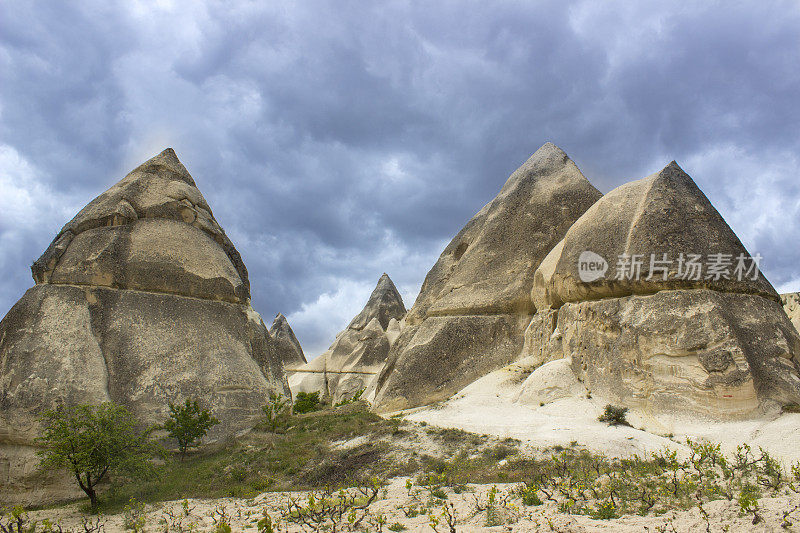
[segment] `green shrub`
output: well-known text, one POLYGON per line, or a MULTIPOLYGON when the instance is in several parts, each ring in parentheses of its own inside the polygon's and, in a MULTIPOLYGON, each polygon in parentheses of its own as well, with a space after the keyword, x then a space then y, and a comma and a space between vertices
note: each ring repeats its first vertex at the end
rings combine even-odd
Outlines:
POLYGON ((316 391, 311 393, 302 392, 298 392, 296 396, 293 408, 294 413, 301 414, 315 411, 320 408, 320 398, 319 400, 320 392, 316 391))
POLYGON ((269 402, 261 408, 266 418, 266 426, 267 430, 274 433, 280 428, 284 428, 287 424, 289 420, 290 401, 282 395, 271 392, 269 402))
POLYGON ((608 501, 601 502, 594 511, 590 513, 591 518, 598 520, 607 520, 612 519, 617 517, 616 510, 616 506, 612 500, 606 500, 608 501))
POLYGON ((183 406, 169 403, 170 417, 162 427, 169 432, 169 436, 177 440, 179 448, 181 461, 183 460, 189 447, 198 445, 210 428, 220 422, 212 416, 209 410, 201 408, 197 400, 187 399, 183 406))
POLYGON ((81 405, 46 411, 42 416, 43 431, 37 442, 43 449, 40 453, 42 468, 65 467, 71 471, 80 487, 90 499, 92 512, 96 512, 98 505, 96 487, 109 473, 132 478, 146 478, 152 471, 151 460, 160 449, 149 437, 152 430, 140 431, 133 416, 125 407, 108 402, 97 406, 81 405))
POLYGON ((362 388, 355 393, 352 397, 344 399, 334 405, 334 407, 339 407, 347 405, 355 402, 359 400, 366 389, 362 388))
POLYGON ((395 532, 405 531, 407 529, 402 523, 396 522, 388 526, 388 530, 395 532))
POLYGON ((605 406, 604 412, 598 419, 599 421, 608 423, 609 425, 614 426, 618 425, 631 426, 626 419, 626 414, 629 408, 616 406, 609 404, 605 406))

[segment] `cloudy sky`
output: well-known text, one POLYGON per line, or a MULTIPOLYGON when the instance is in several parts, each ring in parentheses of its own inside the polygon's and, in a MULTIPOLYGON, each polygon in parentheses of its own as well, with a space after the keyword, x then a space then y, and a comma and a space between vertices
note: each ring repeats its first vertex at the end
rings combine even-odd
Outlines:
POLYGON ((309 355, 319 354, 362 306, 384 270, 396 282, 410 308, 425 275, 451 237, 498 192, 508 175, 548 139, 563 148, 601 191, 657 171, 673 159, 689 172, 752 252, 764 255, 763 270, 779 291, 800 289, 800 2, 655 3, 645 2, 283 2, 109 1, 94 2, 8 2, 0 8, 0 317, 32 284, 29 267, 73 213, 137 165, 170 145, 178 153, 241 253, 250 272, 254 306, 269 321, 278 311, 286 314, 309 355))

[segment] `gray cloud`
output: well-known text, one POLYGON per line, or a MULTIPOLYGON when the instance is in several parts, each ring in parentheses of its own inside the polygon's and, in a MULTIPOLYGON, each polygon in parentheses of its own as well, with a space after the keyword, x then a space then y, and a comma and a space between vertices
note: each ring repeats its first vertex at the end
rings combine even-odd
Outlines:
POLYGON ((420 3, 398 2, 209 3, 164 1, 145 6, 144 2, 88 2, 75 9, 44 2, 7 5, 0 20, 0 61, 5 76, 0 89, 0 246, 0 314, 10 307, 31 283, 27 267, 74 212, 143 160, 173 145, 241 252, 250 271, 256 308, 269 318, 279 311, 287 314, 307 352, 318 353, 362 306, 382 271, 389 272, 411 305, 424 275, 451 236, 500 189, 507 176, 547 139, 564 148, 601 191, 656 171, 674 158, 692 175, 751 250, 763 254, 766 274, 778 288, 800 290, 800 250, 792 245, 800 236, 800 140, 798 6, 794 2, 710 3, 677 8, 668 3, 420 3))

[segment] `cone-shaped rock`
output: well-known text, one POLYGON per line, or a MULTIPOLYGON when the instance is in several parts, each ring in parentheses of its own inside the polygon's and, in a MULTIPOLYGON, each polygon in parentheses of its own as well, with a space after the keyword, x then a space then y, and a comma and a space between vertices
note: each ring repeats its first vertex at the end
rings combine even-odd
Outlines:
POLYGON ((221 421, 208 435, 212 440, 251 428, 272 391, 288 393, 282 367, 261 318, 250 306, 247 273, 240 256, 213 216, 210 208, 171 148, 141 165, 85 207, 58 235, 32 269, 35 283, 0 323, 0 465, 5 463, 15 478, 2 485, 21 495, 37 464, 33 440, 39 433, 38 414, 57 405, 112 401, 126 406, 145 424, 163 423, 169 413, 168 403, 196 397, 221 421))
POLYGON ((379 280, 368 301, 364 308, 351 322, 347 327, 351 329, 360 330, 367 326, 372 319, 377 319, 382 329, 386 330, 391 319, 401 320, 406 315, 406 309, 399 293, 394 284, 385 272, 379 280))
POLYGON ((578 219, 538 268, 531 297, 539 310, 528 328, 522 356, 533 356, 539 364, 564 357, 571 362, 574 373, 594 395, 657 416, 682 414, 728 418, 748 416, 771 402, 788 403, 800 401, 800 338, 780 306, 778 295, 761 273, 738 238, 689 176, 674 162, 655 175, 620 186, 607 194, 578 219))
POLYGON ((288 379, 292 393, 321 391, 323 396, 335 403, 351 397, 359 391, 370 386, 384 364, 392 342, 396 336, 390 325, 402 320, 406 313, 402 298, 388 275, 384 272, 363 310, 353 319, 348 327, 337 335, 336 339, 327 351, 304 366, 295 369, 288 379))
POLYGON ((396 342, 377 383, 376 405, 383 410, 399 409, 427 404, 446 398, 481 376, 510 362, 520 352, 523 331, 535 309, 530 296, 535 271, 548 252, 556 245, 575 221, 601 197, 601 193, 589 183, 565 153, 548 142, 510 176, 498 195, 469 221, 450 243, 426 277, 417 300, 406 318, 407 326, 396 342))
POLYGON ((778 301, 779 296, 754 264, 742 243, 695 183, 676 163, 672 162, 661 171, 646 178, 620 186, 607 194, 584 214, 567 232, 563 242, 550 253, 537 271, 533 299, 537 307, 558 307, 561 303, 635 294, 649 294, 666 289, 706 288, 726 292, 754 294, 778 301), (592 281, 578 271, 587 251, 593 253, 609 265, 604 275, 592 281), (736 267, 743 269, 739 277, 736 267), (720 269, 727 271, 723 274, 716 274, 720 269))
POLYGON ((283 363, 285 368, 298 366, 306 364, 306 360, 301 346, 287 320, 283 314, 279 313, 275 318, 269 332, 271 337, 274 342, 276 352, 283 363))

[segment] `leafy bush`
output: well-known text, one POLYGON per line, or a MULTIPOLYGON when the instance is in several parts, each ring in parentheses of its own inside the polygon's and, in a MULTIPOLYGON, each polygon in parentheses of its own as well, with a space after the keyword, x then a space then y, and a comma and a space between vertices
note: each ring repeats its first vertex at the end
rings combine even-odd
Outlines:
POLYGON ((42 467, 66 467, 71 471, 80 487, 90 499, 92 512, 96 512, 98 505, 96 486, 110 473, 133 478, 147 477, 153 470, 150 461, 160 448, 149 438, 152 429, 140 431, 133 416, 125 407, 105 402, 99 406, 80 405, 72 407, 63 407, 47 411, 42 415, 43 431, 37 442, 43 449, 40 453, 42 467))
POLYGON ((296 396, 293 408, 294 413, 301 414, 315 411, 320 408, 319 390, 311 393, 302 392, 298 392, 296 396))
POLYGON ((289 418, 289 413, 290 405, 289 400, 282 395, 271 392, 269 403, 261 407, 266 419, 266 428, 273 433, 287 425, 289 418))
POLYGON ((365 391, 367 389, 363 388, 355 393, 352 397, 343 399, 339 402, 334 405, 334 407, 339 407, 347 405, 355 402, 359 400, 365 391))
POLYGON ((183 460, 189 447, 198 445, 210 428, 219 423, 217 419, 211 415, 209 410, 201 408, 197 400, 187 399, 183 406, 174 404, 170 402, 169 406, 170 412, 170 417, 164 424, 163 428, 169 432, 169 436, 177 440, 179 448, 181 461, 183 460))
POLYGON ((626 419, 626 414, 629 408, 616 406, 609 404, 605 406, 604 412, 598 419, 599 421, 608 423, 609 425, 614 426, 618 425, 631 426, 626 419))

